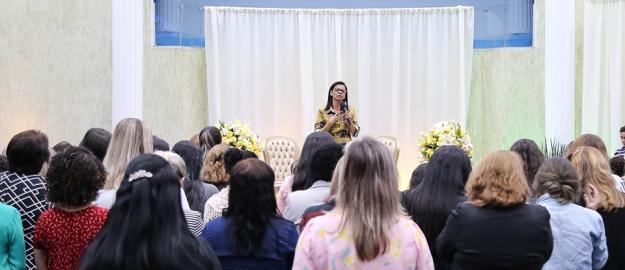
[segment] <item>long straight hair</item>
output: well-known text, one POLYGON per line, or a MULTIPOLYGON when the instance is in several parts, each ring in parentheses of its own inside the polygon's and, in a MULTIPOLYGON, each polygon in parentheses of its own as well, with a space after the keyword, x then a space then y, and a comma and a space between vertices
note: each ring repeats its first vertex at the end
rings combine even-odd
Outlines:
MULTIPOLYGON (((327 103, 325 109, 326 110, 332 108, 332 99, 331 93, 335 86, 339 85, 343 85, 345 88, 345 98, 344 102, 348 105, 349 105, 348 100, 348 89, 345 83, 341 81, 335 81, 330 87, 328 93, 327 99, 327 103)), ((349 106, 346 107, 349 108, 349 106)))
POLYGON ((616 209, 625 207, 625 198, 622 192, 621 192, 616 189, 609 165, 607 160, 601 151, 593 147, 587 146, 582 146, 577 148, 575 152, 571 154, 571 162, 576 169, 581 180, 582 190, 584 190, 591 184, 596 187, 601 196, 602 199, 599 205, 599 210, 610 212, 616 209))
POLYGON ((172 151, 180 156, 184 160, 186 168, 186 177, 183 186, 190 208, 201 213, 204 213, 205 202, 208 198, 208 194, 205 192, 203 184, 199 177, 202 160, 202 154, 200 148, 189 141, 180 141, 173 146, 172 151))
POLYGON ((263 162, 254 158, 248 158, 237 163, 232 169, 232 173, 230 177, 230 188, 228 202, 228 207, 223 216, 230 219, 230 226, 232 226, 232 236, 235 248, 240 255, 249 256, 260 252, 265 234, 272 218, 278 218, 277 205, 273 190, 275 178, 275 175, 270 166, 263 162))
MULTIPOLYGON (((428 163, 422 183, 412 192, 408 194, 406 209, 413 220, 417 223, 424 233, 430 247, 435 247, 435 240, 444 227, 448 216, 451 212, 462 199, 464 195, 465 185, 468 179, 472 169, 469 158, 463 150, 456 146, 449 145, 445 145, 438 148, 434 153, 428 163)), ((432 254, 435 255, 435 249, 432 249, 432 254)))
POLYGON ((325 132, 313 132, 307 136, 305 141, 301 152, 300 159, 298 160, 293 178, 292 191, 304 190, 309 188, 313 183, 316 179, 312 179, 310 169, 310 162, 315 151, 320 147, 324 145, 335 143, 334 139, 329 133, 325 132))
POLYGON ((153 154, 146 154, 133 159, 128 166, 124 180, 117 193, 117 199, 108 213, 108 217, 101 231, 88 247, 82 259, 79 269, 99 270, 124 269, 213 269, 211 261, 215 259, 206 246, 202 245, 191 233, 187 226, 180 203, 181 199, 179 185, 179 180, 173 168, 165 159, 153 154), (144 175, 130 182, 128 176, 144 170, 144 175))
POLYGON ((106 189, 113 189, 118 188, 122 181, 127 166, 132 159, 140 155, 153 152, 153 145, 151 132, 147 125, 140 120, 135 118, 127 118, 120 121, 116 126, 109 146, 103 162, 108 174, 107 179, 103 188, 106 189))
POLYGON ((335 172, 339 178, 336 210, 341 216, 341 230, 351 229, 358 258, 362 261, 370 261, 390 250, 389 231, 403 215, 400 203, 397 184, 398 176, 394 161, 388 148, 380 142, 369 136, 349 143, 341 165, 337 168, 343 172, 335 172))

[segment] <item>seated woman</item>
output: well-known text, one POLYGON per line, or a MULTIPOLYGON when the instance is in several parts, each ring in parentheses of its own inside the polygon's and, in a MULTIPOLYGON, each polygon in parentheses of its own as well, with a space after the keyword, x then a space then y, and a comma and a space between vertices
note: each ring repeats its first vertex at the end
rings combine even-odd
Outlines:
POLYGON ((228 177, 224 167, 224 162, 223 158, 224 154, 230 147, 224 144, 219 144, 214 146, 206 153, 204 155, 200 174, 202 181, 212 184, 220 191, 224 188, 228 186, 228 177))
POLYGON ((543 270, 578 269, 601 269, 605 264, 608 258, 604 225, 601 216, 595 211, 576 205, 581 193, 581 184, 575 168, 569 161, 563 158, 553 158, 548 160, 539 168, 534 179, 534 191, 540 196, 537 200, 536 204, 544 206, 549 212, 551 216, 550 222, 554 240, 553 254, 547 263, 543 266, 543 270))
POLYGON ((208 223, 201 234, 213 247, 224 269, 291 269, 293 256, 298 237, 297 230, 291 222, 283 219, 278 215, 274 191, 275 176, 273 170, 265 163, 256 159, 246 159, 235 165, 231 172, 230 183, 229 205, 223 216, 208 223))
POLYGON ((210 245, 195 238, 188 229, 180 203, 181 198, 179 180, 173 168, 165 159, 153 154, 146 154, 137 157, 128 164, 123 181, 116 195, 117 199, 112 207, 102 230, 89 246, 82 259, 79 269, 102 270, 118 269, 122 270, 173 269, 222 269, 210 245))
POLYGON ((604 225, 607 240, 608 254, 608 260, 606 264, 602 269, 612 270, 625 269, 625 229, 625 194, 617 189, 612 176, 608 162, 603 153, 595 148, 583 146, 577 148, 577 150, 571 154, 571 162, 576 169, 579 176, 584 194, 584 200, 579 201, 587 207, 595 210, 601 215, 604 225), (586 201, 593 201, 591 197, 597 197, 599 203, 589 203, 586 201))
POLYGON ((325 145, 316 150, 312 157, 310 167, 311 178, 315 180, 311 186, 307 189, 293 192, 287 196, 286 205, 284 216, 287 220, 294 222, 295 224, 299 224, 306 209, 311 206, 323 203, 330 193, 330 183, 332 179, 332 175, 338 161, 343 156, 343 146, 336 143, 325 145))
POLYGON ((374 138, 366 137, 349 143, 342 161, 343 165, 338 167, 343 171, 335 173, 338 177, 337 207, 325 215, 316 217, 310 220, 302 232, 296 251, 293 268, 298 270, 345 269, 434 269, 433 261, 424 235, 416 224, 405 215, 400 204, 397 184, 398 178, 394 161, 388 148, 374 138))
POLYGON ((205 203, 210 197, 219 192, 217 188, 214 185, 202 182, 200 178, 200 172, 202 165, 202 154, 200 148, 189 141, 180 141, 173 146, 172 151, 180 156, 184 161, 186 169, 185 181, 183 187, 190 209, 196 211, 200 212, 203 217, 205 203))
POLYGON ((488 154, 482 161, 470 177, 466 187, 469 202, 460 204, 451 213, 443 230, 438 237, 436 246, 439 257, 444 261, 451 262, 451 269, 516 269, 523 270, 540 269, 550 257, 553 246, 553 240, 549 220, 549 212, 542 206, 530 205, 525 203, 529 194, 529 189, 526 182, 521 158, 515 153, 511 151, 499 151, 488 154))
POLYGON ((54 156, 51 162, 46 179, 48 188, 48 201, 56 206, 44 212, 37 221, 34 240, 35 258, 38 269, 48 269, 52 270, 61 269, 76 269, 83 254, 90 242, 94 239, 101 229, 107 217, 108 209, 99 207, 92 204, 106 179, 106 171, 101 162, 86 148, 70 146, 67 150, 54 156))

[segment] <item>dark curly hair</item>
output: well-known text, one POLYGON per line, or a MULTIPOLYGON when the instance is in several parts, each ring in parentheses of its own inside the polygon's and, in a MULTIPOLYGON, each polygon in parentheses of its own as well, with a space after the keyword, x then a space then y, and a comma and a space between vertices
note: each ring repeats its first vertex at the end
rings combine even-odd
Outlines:
POLYGON ((0 155, 0 172, 7 171, 9 168, 8 164, 8 160, 6 156, 4 155, 0 155))
POLYGON ((537 144, 533 140, 527 139, 520 139, 511 146, 510 150, 519 154, 523 162, 523 167, 525 176, 529 186, 532 187, 532 186, 536 173, 545 160, 545 156, 544 155, 537 144))
POLYGON ((625 168, 625 158, 622 156, 617 156, 619 157, 614 157, 609 160, 609 162, 611 169, 612 173, 620 177, 623 177, 625 168))
POLYGON ((53 203, 68 207, 79 207, 87 205, 96 199, 98 192, 103 186, 106 179, 106 171, 104 167, 97 157, 89 150, 84 147, 72 147, 54 156, 50 164, 46 177, 48 190, 47 196, 49 201, 53 203))

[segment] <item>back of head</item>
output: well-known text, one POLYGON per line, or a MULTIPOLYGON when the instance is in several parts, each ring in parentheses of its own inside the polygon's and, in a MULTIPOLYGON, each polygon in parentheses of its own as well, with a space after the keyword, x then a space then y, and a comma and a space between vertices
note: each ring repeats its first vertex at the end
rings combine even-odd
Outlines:
POLYGON ((98 194, 98 190, 102 187, 106 179, 106 172, 101 162, 88 150, 84 148, 71 146, 67 149, 59 153, 52 158, 46 177, 47 187, 47 197, 48 201, 62 207, 76 208, 88 205, 95 200, 98 194))
POLYGON ((188 229, 180 204, 180 195, 178 179, 173 168, 165 159, 153 154, 146 154, 137 157, 128 164, 124 180, 117 193, 117 198, 100 233, 92 242, 83 257, 80 269, 203 269, 211 265, 208 253, 205 247, 198 242, 188 229))
POLYGON ((49 160, 50 154, 48 143, 48 139, 46 135, 38 130, 28 130, 19 133, 12 137, 6 149, 6 153, 9 165, 9 171, 19 174, 34 175, 39 173, 44 163, 49 160))
POLYGON ((602 139, 596 135, 592 134, 584 134, 579 137, 572 142, 567 149, 567 159, 571 160, 572 155, 576 152, 578 148, 584 146, 591 147, 596 149, 608 160, 608 155, 606 146, 602 139))
POLYGON ((445 225, 448 216, 458 203, 463 200, 465 184, 471 172, 472 168, 469 157, 461 148, 451 145, 443 145, 435 151, 427 164, 421 184, 412 192, 408 193, 406 200, 408 205, 406 205, 407 211, 415 222, 420 226, 430 245, 434 246, 436 238, 440 233, 445 225))
POLYGON ((612 173, 620 177, 624 177, 625 164, 625 160, 624 156, 618 156, 610 159, 609 164, 610 162, 610 166, 612 173))
POLYGON ((186 172, 186 166, 184 160, 177 154, 173 152, 167 151, 156 151, 154 154, 159 156, 167 160, 174 169, 178 178, 180 179, 184 177, 186 177, 187 173, 186 172))
POLYGON ((295 167, 295 171, 293 179, 292 191, 303 190, 307 189, 312 183, 315 179, 311 179, 310 172, 310 161, 312 156, 316 149, 324 145, 328 144, 335 143, 334 139, 329 133, 325 132, 315 132, 308 135, 306 139, 301 152, 300 157, 295 167))
POLYGON ((0 155, 0 172, 7 171, 9 169, 8 160, 6 156, 1 154, 0 155))
POLYGON ((538 195, 547 194, 552 198, 562 203, 573 203, 579 201, 580 191, 580 181, 575 168, 568 160, 564 158, 557 157, 546 160, 536 173, 533 189, 535 190, 538 195))
POLYGON ((52 150, 56 153, 54 153, 55 155, 63 152, 67 150, 73 146, 68 142, 66 141, 61 141, 52 147, 52 150))
POLYGON ((516 142, 512 145, 510 150, 516 152, 521 158, 523 162, 523 167, 526 179, 528 181, 528 185, 531 187, 534 180, 534 177, 539 167, 541 166, 545 159, 544 155, 537 144, 533 140, 527 139, 521 139, 516 142))
POLYGON ((225 169, 224 164, 223 156, 225 152, 229 149, 229 146, 223 144, 219 144, 214 146, 204 155, 203 160, 203 164, 201 170, 201 179, 207 182, 215 184, 223 184, 227 183, 228 179, 225 169))
POLYGON ((586 189, 590 183, 595 186, 601 195, 602 199, 598 208, 605 211, 611 211, 617 208, 625 207, 625 200, 622 193, 616 189, 611 173, 608 161, 598 149, 586 146, 577 147, 575 152, 571 156, 571 162, 576 169, 581 181, 582 188, 586 189))
POLYGON ((160 138, 155 135, 153 135, 153 150, 156 151, 169 151, 170 149, 169 144, 164 140, 160 138))
POLYGON ((252 152, 246 150, 242 150, 237 148, 229 148, 224 152, 223 157, 223 163, 226 174, 230 174, 235 165, 240 161, 250 158, 257 158, 256 154, 252 152))
POLYGON ((372 137, 365 136, 348 144, 343 160, 343 171, 336 174, 340 175, 337 199, 337 208, 342 214, 342 230, 347 227, 351 229, 358 257, 361 261, 370 261, 389 250, 389 243, 388 230, 395 224, 402 214, 397 185, 397 172, 389 148, 372 137))
POLYGON ((100 128, 92 128, 87 131, 79 145, 88 149, 101 161, 104 159, 112 137, 111 133, 104 129, 100 128))
POLYGON ((529 194, 529 189, 524 174, 522 161, 517 153, 510 151, 497 151, 487 154, 480 163, 478 167, 471 175, 466 185, 466 189, 470 202, 480 207, 507 207, 520 204, 525 203, 529 194))
POLYGON ((124 172, 129 162, 134 158, 142 154, 153 152, 152 134, 149 128, 141 120, 133 118, 127 118, 120 121, 115 128, 107 153, 103 161, 103 163, 108 172, 108 176, 104 188, 109 189, 117 188, 122 181, 124 172))
POLYGON ((260 252, 265 231, 272 217, 277 217, 277 206, 273 186, 274 188, 275 175, 272 169, 265 163, 257 159, 249 158, 237 163, 231 171, 228 209, 224 213, 224 217, 231 219, 230 224, 233 228, 232 235, 234 241, 234 245, 238 252, 243 255, 250 255, 256 252, 260 252))
POLYGON ((322 180, 329 182, 331 181, 333 173, 337 163, 343 154, 343 146, 339 144, 335 143, 331 143, 320 147, 315 151, 311 159, 310 168, 311 179, 313 179, 313 181, 322 180))
POLYGON ((414 189, 419 186, 422 182, 425 175, 425 172, 427 167, 427 163, 421 163, 414 169, 411 175, 409 186, 410 190, 414 189))
POLYGON ((221 132, 216 127, 212 126, 208 126, 201 130, 201 131, 198 138, 199 142, 199 145, 202 150, 203 154, 206 155, 210 149, 216 145, 217 145, 221 144, 222 140, 221 132))
POLYGON ((180 156, 184 160, 187 171, 187 180, 195 181, 200 179, 200 170, 202 166, 202 156, 200 148, 189 141, 180 141, 173 146, 172 151, 180 156))

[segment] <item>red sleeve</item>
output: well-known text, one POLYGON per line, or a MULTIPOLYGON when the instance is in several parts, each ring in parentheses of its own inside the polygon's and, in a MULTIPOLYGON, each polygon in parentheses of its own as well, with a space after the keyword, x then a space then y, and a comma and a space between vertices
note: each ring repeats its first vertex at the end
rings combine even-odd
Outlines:
POLYGON ((33 245, 35 249, 45 250, 47 245, 46 244, 47 237, 49 225, 49 221, 50 211, 52 210, 48 210, 41 214, 36 223, 36 226, 33 241, 33 245))

